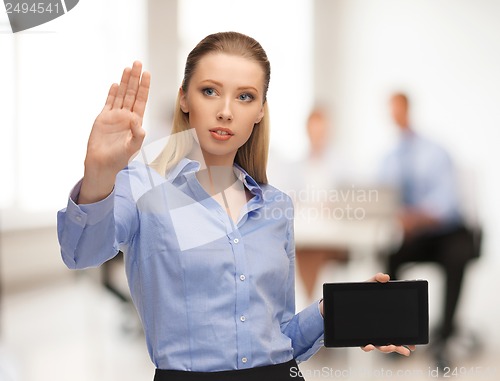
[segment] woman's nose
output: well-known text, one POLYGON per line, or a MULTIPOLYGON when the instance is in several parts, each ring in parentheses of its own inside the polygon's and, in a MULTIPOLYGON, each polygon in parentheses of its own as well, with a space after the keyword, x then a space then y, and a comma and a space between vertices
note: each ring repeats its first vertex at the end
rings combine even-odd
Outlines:
POLYGON ((232 111, 231 113, 230 101, 225 101, 220 110, 217 114, 217 118, 218 120, 222 120, 231 121, 233 118, 232 111))

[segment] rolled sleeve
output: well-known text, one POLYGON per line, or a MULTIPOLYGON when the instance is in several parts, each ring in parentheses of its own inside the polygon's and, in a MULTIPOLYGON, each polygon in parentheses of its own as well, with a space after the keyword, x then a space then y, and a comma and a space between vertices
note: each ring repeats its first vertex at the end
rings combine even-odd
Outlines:
POLYGON ((106 198, 96 203, 79 205, 74 201, 78 199, 81 186, 81 181, 72 189, 66 208, 58 212, 57 220, 58 220, 57 228, 62 258, 67 267, 71 269, 75 269, 89 267, 103 263, 90 253, 79 261, 78 254, 81 241, 86 230, 94 236, 94 241, 105 241, 104 235, 109 232, 109 228, 99 228, 98 225, 102 225, 109 226, 112 219, 114 204, 114 191, 106 198))
POLYGON ((324 328, 323 318, 319 309, 319 301, 317 301, 296 315, 294 317, 289 323, 284 330, 284 333, 291 338, 294 351, 294 358, 299 362, 307 360, 319 350, 323 346, 324 328))

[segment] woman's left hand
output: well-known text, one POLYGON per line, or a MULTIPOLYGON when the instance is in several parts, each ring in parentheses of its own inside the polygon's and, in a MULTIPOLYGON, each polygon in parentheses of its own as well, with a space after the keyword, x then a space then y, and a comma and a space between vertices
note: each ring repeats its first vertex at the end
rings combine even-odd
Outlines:
POLYGON ((399 346, 394 345, 380 346, 375 346, 371 344, 370 344, 360 348, 367 353, 376 349, 384 353, 390 353, 395 352, 408 357, 416 348, 415 345, 399 346))
MULTIPOLYGON (((379 346, 375 346, 370 344, 360 348, 367 353, 376 349, 384 353, 390 353, 395 352, 405 356, 409 356, 416 348, 415 345, 403 345, 399 346, 395 345, 379 346)), ((378 273, 368 280, 368 282, 375 282, 385 283, 390 280, 390 275, 382 273, 378 273)))

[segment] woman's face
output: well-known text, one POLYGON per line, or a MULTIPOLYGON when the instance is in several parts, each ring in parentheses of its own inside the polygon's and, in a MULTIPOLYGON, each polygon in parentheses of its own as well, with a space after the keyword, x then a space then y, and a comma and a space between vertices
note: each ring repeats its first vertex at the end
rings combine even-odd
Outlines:
POLYGON ((237 151, 249 138, 253 130, 255 124, 260 122, 264 115, 263 103, 264 79, 264 73, 260 65, 256 62, 240 56, 218 53, 205 55, 199 62, 192 76, 186 93, 181 92, 180 102, 182 111, 189 114, 189 123, 191 128, 195 128, 205 160, 208 165, 232 165, 237 151))

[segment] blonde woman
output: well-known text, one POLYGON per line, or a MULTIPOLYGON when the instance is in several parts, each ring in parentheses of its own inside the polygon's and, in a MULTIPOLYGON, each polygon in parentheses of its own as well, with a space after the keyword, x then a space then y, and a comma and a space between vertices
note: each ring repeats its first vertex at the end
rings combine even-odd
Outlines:
MULTIPOLYGON (((149 354, 156 368, 155 380, 276 380, 299 379, 296 361, 308 360, 322 345, 323 331, 322 302, 318 301, 299 313, 295 313, 294 279, 295 275, 292 202, 285 194, 267 184, 266 169, 269 130, 266 96, 270 78, 270 66, 265 52, 257 41, 239 33, 227 32, 206 36, 187 57, 184 77, 178 96, 172 134, 162 153, 149 166, 129 161, 140 148, 145 135, 142 124, 151 78, 138 61, 124 71, 121 82, 111 87, 105 106, 95 122, 89 139, 83 180, 72 190, 68 206, 58 214, 58 230, 63 260, 69 268, 85 268, 99 265, 115 256, 120 249, 124 254, 130 291, 144 328, 149 354)), ((408 348, 388 346, 379 349, 409 354, 408 348)), ((377 280, 388 281, 387 276, 378 273, 377 280)))

